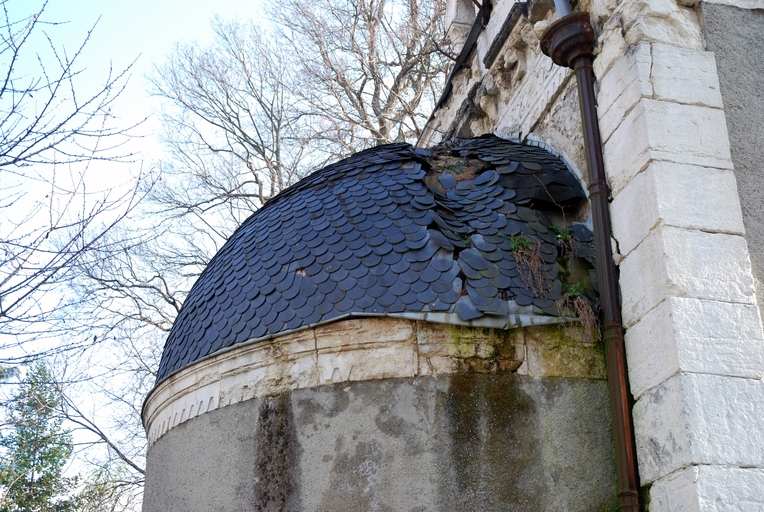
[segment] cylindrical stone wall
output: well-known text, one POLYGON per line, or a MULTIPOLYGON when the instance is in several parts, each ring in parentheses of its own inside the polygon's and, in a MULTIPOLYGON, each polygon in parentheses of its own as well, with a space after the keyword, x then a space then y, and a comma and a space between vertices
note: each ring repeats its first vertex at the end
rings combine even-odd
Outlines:
POLYGON ((144 511, 350 510, 427 511, 585 511, 612 510, 615 505, 614 464, 604 363, 600 347, 587 347, 559 325, 505 331, 441 325, 393 319, 360 319, 340 322, 240 348, 197 363, 161 383, 148 398, 143 414, 151 444, 148 454, 144 511))

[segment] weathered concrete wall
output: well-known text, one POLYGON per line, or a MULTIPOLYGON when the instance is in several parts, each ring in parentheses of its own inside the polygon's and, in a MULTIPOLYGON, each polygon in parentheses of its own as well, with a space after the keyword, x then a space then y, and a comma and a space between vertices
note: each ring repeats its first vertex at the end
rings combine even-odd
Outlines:
POLYGON ((317 388, 288 391, 276 397, 260 397, 219 409, 185 422, 160 438, 148 452, 144 511, 152 512, 287 510, 334 511, 342 510, 419 511, 615 511, 614 467, 606 384, 601 379, 537 378, 511 373, 502 375, 464 375, 389 379, 324 385, 317 388))
POLYGON ((745 236, 750 251, 760 310, 764 316, 764 221, 764 86, 764 9, 764 1, 756 10, 703 2, 701 7, 706 49, 713 52, 719 75, 720 88, 730 137, 730 147, 739 197, 741 203, 745 236))
POLYGON ((510 330, 448 325, 392 318, 363 318, 343 320, 235 349, 198 362, 166 380, 150 394, 143 411, 150 443, 143 511, 347 510, 432 511, 508 510, 529 511, 613 510, 615 496, 613 456, 603 346, 583 344, 575 324, 525 327, 510 330))

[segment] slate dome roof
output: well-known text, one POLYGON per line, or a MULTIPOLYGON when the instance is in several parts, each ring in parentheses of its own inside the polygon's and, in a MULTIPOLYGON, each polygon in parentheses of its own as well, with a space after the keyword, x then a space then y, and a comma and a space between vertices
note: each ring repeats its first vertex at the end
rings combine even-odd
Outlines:
MULTIPOLYGON (((537 314, 558 315, 554 301, 561 296, 562 284, 557 278, 561 245, 551 222, 541 209, 555 210, 579 203, 586 196, 578 181, 561 159, 544 149, 487 135, 431 150, 416 149, 407 144, 392 144, 369 149, 316 172, 279 194, 248 218, 213 258, 191 290, 167 339, 156 382, 184 367, 226 347, 349 315, 397 314, 407 312, 442 312, 454 314, 464 321, 492 315, 507 315, 508 300, 534 309, 537 314), (544 270, 549 277, 541 293, 526 285, 513 252, 519 236, 534 243, 544 270)), ((578 254, 593 263, 592 235, 583 225, 574 224, 571 230, 578 254)))

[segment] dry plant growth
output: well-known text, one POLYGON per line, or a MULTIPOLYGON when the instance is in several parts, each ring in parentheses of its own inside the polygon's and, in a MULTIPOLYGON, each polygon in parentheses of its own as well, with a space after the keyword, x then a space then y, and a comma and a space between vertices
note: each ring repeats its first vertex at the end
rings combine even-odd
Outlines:
POLYGON ((577 283, 569 287, 571 288, 557 300, 555 304, 560 317, 567 321, 563 324, 566 335, 573 338, 579 339, 587 346, 594 346, 601 338, 601 334, 599 320, 590 300, 581 293, 580 285, 577 283))
POLYGON ((517 263, 517 268, 525 288, 532 291, 535 296, 543 296, 549 285, 549 277, 546 272, 544 266, 544 262, 540 254, 540 243, 522 234, 510 236, 502 235, 510 239, 511 251, 517 263))

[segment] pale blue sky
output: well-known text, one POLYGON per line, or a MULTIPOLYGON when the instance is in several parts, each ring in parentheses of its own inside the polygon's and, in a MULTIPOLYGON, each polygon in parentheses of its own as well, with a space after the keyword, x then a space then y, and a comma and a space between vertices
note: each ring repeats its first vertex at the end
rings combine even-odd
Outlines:
MULTIPOLYGON (((97 90, 104 83, 111 61, 115 70, 122 70, 137 58, 128 87, 116 103, 114 114, 126 124, 151 114, 152 102, 147 92, 145 75, 155 65, 164 61, 176 42, 209 41, 211 37, 210 20, 216 14, 226 18, 254 19, 264 21, 256 0, 50 0, 42 20, 50 22, 68 22, 62 25, 37 25, 38 36, 47 33, 58 50, 64 47, 69 55, 77 50, 96 21, 101 17, 78 63, 77 69, 86 68, 77 86, 78 96, 87 96, 86 86, 91 86, 97 90)), ((140 129, 147 137, 133 140, 132 151, 143 151, 142 159, 125 165, 96 162, 86 173, 90 191, 131 185, 131 176, 135 176, 141 167, 147 169, 162 149, 150 135, 156 125, 150 121, 140 129)), ((5 217, 23 217, 49 192, 46 184, 24 182, 25 195, 13 207, 0 210, 0 237, 14 226, 5 217)), ((18 69, 22 76, 36 66, 36 53, 51 58, 45 37, 36 37, 22 51, 18 69)), ((11 20, 22 19, 39 9, 45 0, 5 0, 4 7, 8 9, 11 20)), ((108 425, 109 410, 101 407, 102 396, 94 395, 88 398, 82 397, 81 407, 95 415, 102 425, 108 425)), ((91 439, 77 430, 74 441, 81 442, 91 439)), ((0 69, 9 64, 4 54, 0 60, 0 69)), ((17 348, 10 348, 6 355, 18 355, 17 348)), ((36 227, 38 217, 25 220, 36 227)), ((39 224, 45 225, 45 208, 39 224)), ((49 339, 45 343, 58 343, 58 339, 49 339)), ((55 302, 54 293, 45 297, 55 302)), ((6 174, 1 177, 5 180, 14 179, 6 174)), ((13 339, 3 344, 13 347, 13 339)), ((79 470, 79 464, 75 463, 73 472, 79 470)), ((46 166, 40 172, 50 172, 46 166)))
MULTIPOLYGON (((145 75, 151 71, 153 65, 163 62, 176 42, 207 41, 211 38, 210 20, 217 14, 224 18, 257 19, 262 21, 263 16, 257 0, 86 0, 50 0, 44 19, 51 21, 66 21, 66 25, 44 28, 58 46, 64 45, 70 53, 79 46, 90 28, 99 21, 79 65, 86 68, 86 75, 96 85, 102 82, 112 62, 115 70, 123 69, 137 58, 129 85, 118 102, 116 114, 126 121, 140 119, 149 115, 154 104, 148 97, 145 75)), ((11 9, 38 9, 43 0, 8 0, 6 5, 11 9)), ((149 139, 141 143, 148 159, 155 158, 158 147, 149 139)), ((150 132, 156 127, 150 122, 143 131, 150 132)), ((35 44, 42 44, 39 38, 35 44)))

